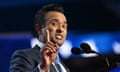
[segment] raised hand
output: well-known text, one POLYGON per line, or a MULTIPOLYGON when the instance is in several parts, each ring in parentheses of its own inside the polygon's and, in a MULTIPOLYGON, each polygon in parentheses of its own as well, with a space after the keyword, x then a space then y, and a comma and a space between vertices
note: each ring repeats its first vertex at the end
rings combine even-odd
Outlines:
POLYGON ((41 68, 45 70, 46 71, 47 71, 52 63, 55 59, 57 55, 59 46, 58 45, 51 42, 50 39, 49 30, 46 30, 46 35, 47 39, 46 37, 46 43, 45 47, 41 50, 42 57, 42 61, 41 68))

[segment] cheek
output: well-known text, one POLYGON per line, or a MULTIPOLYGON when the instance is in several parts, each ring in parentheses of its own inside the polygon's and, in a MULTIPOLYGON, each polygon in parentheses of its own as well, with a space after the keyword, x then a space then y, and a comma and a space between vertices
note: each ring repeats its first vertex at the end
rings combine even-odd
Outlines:
POLYGON ((48 28, 49 32, 52 32, 53 31, 52 28, 48 28))
POLYGON ((67 35, 67 31, 65 29, 64 33, 65 37, 67 35))
POLYGON ((54 32, 57 30, 54 28, 48 28, 49 32, 53 33, 54 32))
POLYGON ((49 33, 51 37, 54 37, 55 33, 54 31, 56 31, 52 28, 47 29, 49 30, 49 33))

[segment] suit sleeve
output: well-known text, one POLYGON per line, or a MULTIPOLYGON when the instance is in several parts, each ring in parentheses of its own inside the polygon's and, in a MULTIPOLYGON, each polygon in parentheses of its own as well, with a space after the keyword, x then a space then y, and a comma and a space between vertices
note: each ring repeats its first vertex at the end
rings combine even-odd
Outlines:
POLYGON ((40 72, 37 66, 35 67, 32 62, 34 61, 30 61, 33 59, 29 58, 31 57, 27 55, 29 54, 27 54, 23 51, 17 51, 15 52, 14 53, 11 58, 10 65, 10 67, 9 72, 40 72))

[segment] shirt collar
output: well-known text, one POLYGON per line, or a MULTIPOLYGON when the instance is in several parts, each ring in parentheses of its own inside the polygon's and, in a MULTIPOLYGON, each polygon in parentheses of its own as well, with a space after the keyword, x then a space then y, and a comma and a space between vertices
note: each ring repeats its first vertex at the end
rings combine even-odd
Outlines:
POLYGON ((42 48, 46 45, 44 43, 39 41, 37 45, 41 48, 42 48))

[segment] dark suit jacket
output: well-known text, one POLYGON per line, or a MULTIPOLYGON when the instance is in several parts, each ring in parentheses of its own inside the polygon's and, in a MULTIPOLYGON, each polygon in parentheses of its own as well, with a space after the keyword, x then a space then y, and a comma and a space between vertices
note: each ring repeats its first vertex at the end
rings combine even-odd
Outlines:
MULTIPOLYGON (((11 58, 10 65, 10 70, 8 71, 13 72, 39 72, 39 70, 37 66, 38 66, 38 63, 39 65, 41 61, 40 52, 40 48, 38 46, 34 46, 36 47, 28 49, 20 50, 15 51, 11 58)), ((50 72, 56 72, 56 71, 53 65, 51 65, 50 68, 50 72)), ((69 72, 68 68, 66 68, 67 72, 69 72)))

